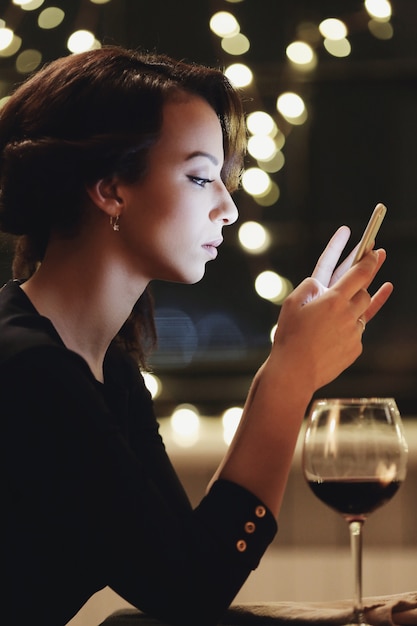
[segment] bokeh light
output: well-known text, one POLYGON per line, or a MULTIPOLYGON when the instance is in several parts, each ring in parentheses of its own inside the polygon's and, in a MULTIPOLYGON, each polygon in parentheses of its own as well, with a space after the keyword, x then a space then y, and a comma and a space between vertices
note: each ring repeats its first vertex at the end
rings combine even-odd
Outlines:
POLYGON ((174 441, 179 445, 183 447, 189 447, 193 445, 197 442, 199 437, 200 421, 199 413, 196 407, 190 404, 180 404, 172 413, 170 421, 174 441))
POLYGON ((271 115, 264 111, 254 111, 247 116, 246 123, 249 132, 253 134, 265 135, 269 135, 274 136, 277 130, 275 122, 271 115))
POLYGON ((248 138, 248 153, 256 159, 268 161, 270 159, 276 154, 277 148, 273 138, 268 135, 255 135, 248 138))
POLYGON ((245 191, 249 194, 253 196, 257 196, 264 195, 269 189, 271 185, 271 180, 268 174, 259 168, 257 167, 247 168, 243 173, 242 178, 242 186, 245 191))
POLYGON ((278 304, 282 302, 292 289, 291 283, 286 279, 278 274, 278 273, 271 270, 265 270, 258 275, 255 281, 255 289, 258 295, 263 298, 278 304))
POLYGON ((336 57, 340 57, 340 58, 349 56, 351 52, 351 46, 348 40, 346 39, 335 40, 331 39, 324 39, 323 44, 328 53, 336 57))
POLYGON ((209 23, 210 24, 210 28, 217 36, 225 38, 226 37, 232 37, 238 34, 240 30, 239 24, 235 17, 230 12, 224 11, 219 11, 212 16, 209 23))
POLYGON ((62 23, 65 17, 65 13, 62 9, 55 7, 50 7, 45 9, 39 14, 38 19, 38 24, 40 28, 45 29, 51 29, 55 28, 62 23))
POLYGON ((311 70, 317 66, 317 57, 315 51, 308 43, 301 41, 295 41, 288 45, 286 49, 286 54, 291 63, 298 69, 311 70))
POLYGON ((10 57, 14 55, 18 52, 22 45, 22 39, 18 36, 15 33, 11 42, 6 48, 2 49, 0 49, 0 57, 10 57))
POLYGON ((240 422, 242 415, 243 411, 242 407, 235 406, 225 410, 222 416, 223 436, 224 442, 228 445, 230 444, 235 434, 240 422))
POLYGON ((285 157, 281 150, 277 150, 271 159, 265 160, 258 160, 258 164, 260 168, 269 173, 273 173, 277 172, 281 170, 285 164, 285 157))
POLYGON ((391 17, 392 13, 392 8, 390 2, 387 0, 365 0, 364 5, 369 15, 375 19, 387 20, 391 17))
POLYGON ((27 49, 19 54, 16 60, 16 69, 19 73, 23 74, 27 74, 37 69, 40 65, 42 61, 42 56, 40 51, 32 49, 27 49))
POLYGON ((270 186, 266 193, 262 195, 254 196, 255 203, 261 206, 267 207, 271 206, 277 202, 280 196, 280 191, 279 187, 275 181, 271 181, 270 186))
POLYGON ((304 123, 307 117, 307 111, 303 99, 297 94, 293 92, 286 92, 278 96, 276 104, 277 109, 284 118, 289 122, 293 124, 300 124, 304 123))
POLYGON ((162 391, 162 385, 161 381, 158 376, 150 372, 143 372, 142 374, 144 379, 145 385, 151 394, 152 398, 154 399, 158 398, 162 391))
POLYGON ((330 40, 337 40, 344 39, 347 35, 348 32, 346 24, 341 20, 334 18, 329 18, 322 21, 319 25, 319 30, 323 37, 330 40))
POLYGON ((6 27, 2 27, 1 29, 0 27, 0 50, 3 50, 7 48, 11 43, 13 39, 13 31, 10 29, 6 27))
POLYGON ((239 227, 238 236, 240 243, 245 250, 251 253, 260 253, 265 251, 269 245, 270 241, 270 236, 266 228, 258 222, 252 221, 246 221, 239 227))
POLYGON ((70 52, 77 53, 93 49, 95 45, 95 38, 93 33, 87 30, 79 30, 72 33, 68 39, 67 46, 70 52))
POLYGON ((236 35, 222 39, 221 44, 222 49, 226 52, 231 55, 242 55, 246 53, 250 48, 250 42, 248 38, 241 33, 236 34, 236 35))
POLYGON ((381 40, 388 40, 392 38, 394 34, 394 30, 392 24, 388 21, 382 21, 374 19, 370 19, 368 23, 368 28, 371 34, 375 37, 381 40))
POLYGON ((14 0, 14 3, 20 6, 23 10, 28 11, 32 11, 36 10, 42 6, 44 2, 44 0, 14 0))
POLYGON ((232 64, 225 69, 225 74, 232 84, 236 87, 245 87, 251 84, 253 79, 253 74, 251 70, 247 65, 240 63, 232 64))

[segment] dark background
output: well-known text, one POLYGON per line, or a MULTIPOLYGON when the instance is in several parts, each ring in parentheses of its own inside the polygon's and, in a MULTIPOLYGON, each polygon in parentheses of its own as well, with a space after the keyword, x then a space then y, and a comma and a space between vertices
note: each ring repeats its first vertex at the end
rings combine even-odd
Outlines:
MULTIPOLYGON (((66 39, 77 28, 91 29, 102 43, 113 43, 167 53, 175 57, 221 67, 237 61, 245 62, 254 72, 254 84, 243 92, 247 112, 261 108, 271 114, 286 134, 284 169, 272 176, 282 192, 278 201, 272 207, 261 207, 242 190, 235 194, 242 222, 251 219, 260 220, 272 233, 273 243, 266 253, 256 256, 246 254, 237 242, 237 226, 225 230, 226 238, 217 262, 208 264, 206 277, 196 286, 153 284, 160 341, 159 349, 151 361, 163 384, 163 392, 157 402, 159 414, 168 414, 177 403, 192 402, 206 415, 215 415, 232 405, 243 403, 253 374, 268 353, 270 332, 280 308, 256 295, 253 285, 257 273, 270 268, 289 278, 294 285, 310 273, 324 245, 339 225, 346 222, 352 229, 352 246, 359 237, 374 206, 380 200, 389 208, 377 242, 388 250, 388 259, 377 280, 393 280, 395 291, 384 309, 367 327, 364 337, 364 352, 357 362, 328 387, 320 390, 318 396, 395 396, 404 417, 417 413, 417 301, 416 290, 417 264, 417 154, 417 0, 392 0, 394 36, 388 40, 377 39, 368 30, 368 16, 361 0, 244 0, 236 4, 220 0, 113 0, 101 6, 87 0, 46 0, 38 10, 25 12, 8 0, 0 0, 0 17, 23 39, 23 47, 41 50, 43 62, 67 54, 66 39), (339 17, 347 23, 352 52, 348 58, 331 57, 319 41, 316 50, 319 61, 315 71, 305 74, 290 69, 284 50, 298 35, 300 26, 307 21, 317 26, 326 17, 339 17), (232 57, 221 50, 220 41, 209 29, 210 16, 219 9, 233 12, 252 46, 242 58, 232 57), (277 96, 288 89, 301 94, 308 107, 308 120, 304 125, 291 128, 279 118, 275 105, 277 96), (62 7, 67 14, 63 23, 52 31, 40 31, 36 21, 41 10, 49 6, 62 7)), ((0 59, 0 98, 25 77, 15 72, 15 57, 0 59)), ((10 276, 11 243, 4 239, 0 259, 0 276, 3 282, 10 276)))

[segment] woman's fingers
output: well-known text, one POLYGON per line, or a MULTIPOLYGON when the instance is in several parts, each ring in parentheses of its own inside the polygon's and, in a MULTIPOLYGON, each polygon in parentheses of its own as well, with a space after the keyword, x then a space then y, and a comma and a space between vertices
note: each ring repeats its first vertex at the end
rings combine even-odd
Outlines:
POLYGON ((393 285, 387 282, 382 285, 372 297, 368 293, 367 289, 374 279, 386 258, 386 252, 382 249, 367 254, 357 265, 353 267, 335 283, 334 288, 346 298, 351 301, 351 303, 358 320, 362 320, 365 324, 371 320, 387 301, 393 290, 393 285))
POLYGON ((347 301, 351 301, 352 305, 365 322, 369 321, 381 308, 391 294, 393 287, 391 283, 385 283, 372 297, 368 294, 367 290, 384 262, 386 258, 385 250, 381 249, 367 254, 357 265, 349 269, 347 273, 342 274, 338 281, 334 282, 331 287, 326 288, 316 275, 306 282, 301 284, 294 295, 300 299, 303 305, 308 303, 322 295, 329 289, 334 289, 347 301))
POLYGON ((338 281, 333 284, 331 288, 337 290, 347 299, 352 299, 354 295, 363 289, 366 290, 372 282, 384 262, 386 258, 386 254, 384 250, 379 250, 370 252, 358 263, 349 269, 338 281))
MULTIPOLYGON (((357 250, 359 247, 359 242, 355 247, 338 267, 334 271, 329 283, 329 287, 336 283, 352 266, 352 263, 356 254, 357 250)), ((372 250, 374 246, 369 249, 372 250)))
POLYGON ((376 293, 372 296, 370 305, 367 309, 361 316, 366 323, 371 320, 382 307, 388 299, 391 294, 393 290, 393 285, 388 282, 382 285, 376 293))
MULTIPOLYGON (((320 257, 316 265, 312 274, 312 277, 320 281, 325 286, 329 286, 336 266, 350 236, 350 229, 346 226, 341 226, 332 237, 320 257)), ((345 271, 349 268, 345 267, 345 271)))
POLYGON ((337 264, 350 236, 350 229, 346 226, 341 226, 332 237, 320 257, 312 274, 312 276, 321 282, 324 286, 331 287, 352 267, 352 263, 359 245, 358 243, 354 248, 338 267, 337 264))

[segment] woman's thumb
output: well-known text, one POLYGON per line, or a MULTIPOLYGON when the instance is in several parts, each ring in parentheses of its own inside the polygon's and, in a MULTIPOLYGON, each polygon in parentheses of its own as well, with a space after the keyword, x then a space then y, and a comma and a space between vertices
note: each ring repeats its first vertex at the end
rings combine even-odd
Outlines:
POLYGON ((293 293, 293 300, 295 304, 302 306, 316 299, 325 293, 328 289, 321 282, 314 278, 310 277, 302 282, 295 290, 293 293))

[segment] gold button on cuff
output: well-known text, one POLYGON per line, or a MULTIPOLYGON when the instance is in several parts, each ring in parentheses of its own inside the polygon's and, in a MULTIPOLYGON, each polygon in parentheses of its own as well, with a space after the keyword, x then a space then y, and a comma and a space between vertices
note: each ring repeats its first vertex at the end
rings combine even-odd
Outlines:
POLYGON ((245 523, 244 528, 246 532, 246 533, 251 534, 255 531, 256 527, 255 523, 251 521, 249 521, 245 523))
POLYGON ((246 542, 243 540, 238 540, 236 544, 236 547, 239 552, 243 552, 246 550, 247 546, 246 542))
POLYGON ((255 515, 259 518, 263 518, 266 514, 266 508, 263 506, 260 505, 256 507, 255 511, 255 515))

